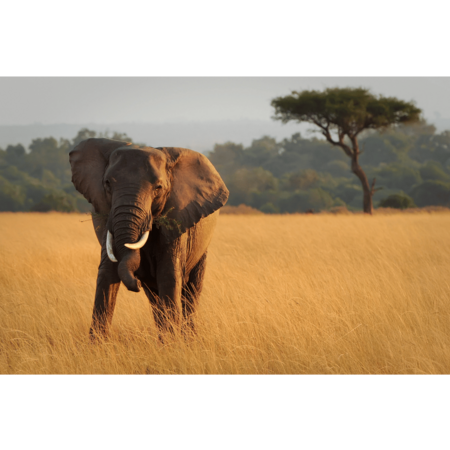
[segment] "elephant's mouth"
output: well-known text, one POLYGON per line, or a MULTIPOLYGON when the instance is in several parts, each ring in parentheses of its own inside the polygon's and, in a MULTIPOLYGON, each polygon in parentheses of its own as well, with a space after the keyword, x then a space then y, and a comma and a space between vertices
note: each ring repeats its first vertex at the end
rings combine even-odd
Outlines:
MULTIPOLYGON (((147 241, 150 233, 148 229, 141 237, 136 243, 125 243, 124 246, 128 248, 133 250, 137 250, 143 247, 147 241)), ((115 257, 113 249, 114 244, 113 235, 108 229, 107 234, 107 252, 109 259, 113 262, 118 262, 117 258, 115 257)))
MULTIPOLYGON (((123 245, 133 251, 129 251, 122 257, 117 269, 120 278, 129 291, 139 292, 141 285, 139 281, 134 275, 140 264, 140 252, 136 251, 144 246, 148 239, 150 231, 148 229, 136 243, 127 243, 123 245)), ((107 236, 106 248, 109 259, 115 263, 119 262, 114 254, 114 239, 112 234, 108 229, 107 236)))

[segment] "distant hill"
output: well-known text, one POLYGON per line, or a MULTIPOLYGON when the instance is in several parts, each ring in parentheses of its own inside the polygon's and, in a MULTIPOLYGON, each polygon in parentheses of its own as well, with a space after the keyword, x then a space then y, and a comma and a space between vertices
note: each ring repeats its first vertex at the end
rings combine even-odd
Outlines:
POLYGON ((48 125, 40 124, 10 126, 6 125, 0 125, 0 148, 4 149, 10 144, 15 145, 20 143, 27 148, 33 139, 49 137, 70 139, 74 138, 79 130, 85 127, 98 132, 115 131, 128 134, 134 141, 155 147, 162 146, 177 146, 186 147, 203 152, 213 149, 215 143, 223 143, 227 141, 232 141, 247 146, 251 144, 252 140, 267 135, 274 137, 278 140, 288 137, 297 132, 304 133, 311 127, 307 125, 283 124, 269 120, 232 120, 226 121, 166 123, 161 124, 149 123, 127 123, 105 124, 84 123, 78 124, 52 124, 48 125))

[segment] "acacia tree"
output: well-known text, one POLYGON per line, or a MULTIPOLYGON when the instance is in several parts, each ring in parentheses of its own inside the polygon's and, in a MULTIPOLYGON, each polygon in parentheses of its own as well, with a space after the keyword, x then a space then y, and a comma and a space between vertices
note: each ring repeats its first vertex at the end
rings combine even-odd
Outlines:
POLYGON ((363 130, 371 129, 382 130, 394 125, 419 121, 421 111, 412 103, 403 101, 393 97, 374 96, 368 89, 360 88, 327 88, 323 92, 315 91, 293 91, 290 95, 273 99, 271 104, 275 109, 274 119, 286 123, 290 121, 305 122, 311 123, 319 127, 322 134, 330 144, 341 147, 345 153, 351 160, 351 169, 361 182, 363 190, 363 211, 372 215, 373 209, 372 197, 375 191, 375 178, 370 186, 366 175, 358 161, 361 152, 359 147, 358 136, 363 130))

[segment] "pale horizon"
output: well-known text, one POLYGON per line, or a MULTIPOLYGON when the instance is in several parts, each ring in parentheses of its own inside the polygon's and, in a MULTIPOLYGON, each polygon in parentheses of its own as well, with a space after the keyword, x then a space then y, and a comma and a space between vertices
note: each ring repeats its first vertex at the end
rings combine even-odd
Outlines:
POLYGON ((394 96, 406 101, 414 101, 423 111, 423 116, 428 123, 435 125, 438 132, 450 129, 450 77, 2 77, 0 81, 0 95, 8 106, 0 111, 0 148, 20 143, 27 148, 32 139, 50 137, 72 139, 80 129, 86 127, 102 133, 106 131, 126 133, 134 140, 149 145, 185 146, 204 152, 212 149, 216 143, 231 141, 248 146, 255 139, 268 135, 278 140, 290 137, 298 132, 307 137, 314 137, 312 124, 284 123, 272 120, 273 110, 269 102, 275 97, 289 94, 293 90, 315 89, 321 90, 327 87, 368 87, 375 95, 394 96))
POLYGON ((269 102, 275 97, 289 94, 293 90, 315 89, 321 90, 327 87, 367 87, 376 95, 393 96, 406 101, 414 101, 423 111, 424 118, 430 122, 450 117, 450 77, 1 77, 0 82, 0 95, 8 107, 0 110, 0 125, 63 124, 93 123, 102 124, 129 123, 176 123, 236 120, 271 120, 274 111, 269 102))

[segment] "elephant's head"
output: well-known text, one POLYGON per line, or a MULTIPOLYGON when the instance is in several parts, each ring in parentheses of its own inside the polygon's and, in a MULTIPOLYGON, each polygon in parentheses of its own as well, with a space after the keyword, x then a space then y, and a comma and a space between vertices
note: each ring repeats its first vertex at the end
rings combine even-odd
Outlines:
POLYGON ((176 227, 161 227, 161 232, 169 243, 202 219, 215 211, 225 204, 228 197, 228 190, 216 170, 205 156, 191 150, 180 148, 162 148, 140 147, 124 142, 107 139, 90 138, 80 143, 70 153, 70 162, 72 170, 72 180, 76 188, 93 206, 96 213, 106 217, 108 255, 113 262, 118 262, 118 272, 122 281, 129 290, 139 291, 139 284, 134 274, 140 263, 140 248, 144 246, 151 230, 153 221, 163 214, 176 223, 176 227))

